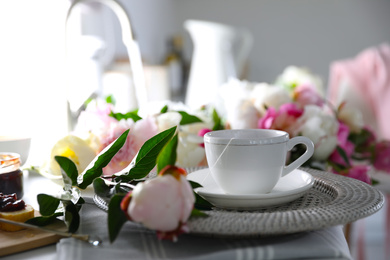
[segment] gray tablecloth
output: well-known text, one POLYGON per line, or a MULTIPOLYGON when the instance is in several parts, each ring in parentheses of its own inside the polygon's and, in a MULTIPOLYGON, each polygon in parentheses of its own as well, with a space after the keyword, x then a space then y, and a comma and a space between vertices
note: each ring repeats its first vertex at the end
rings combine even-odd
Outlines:
POLYGON ((57 245, 57 256, 59 260, 78 259, 88 260, 93 259, 222 259, 321 259, 352 259, 341 226, 333 227, 321 230, 283 236, 243 239, 205 237, 187 234, 179 236, 178 242, 158 240, 154 232, 146 229, 136 223, 128 222, 124 225, 116 241, 111 244, 108 239, 107 220, 107 213, 99 209, 89 200, 82 210, 82 224, 79 232, 98 235, 105 241, 101 247, 94 247, 86 243, 72 238, 62 239, 57 245))

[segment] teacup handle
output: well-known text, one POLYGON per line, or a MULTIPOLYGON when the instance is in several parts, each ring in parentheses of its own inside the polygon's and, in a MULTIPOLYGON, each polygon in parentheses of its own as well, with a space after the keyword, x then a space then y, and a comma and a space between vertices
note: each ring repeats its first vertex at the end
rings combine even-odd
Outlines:
POLYGON ((295 146, 298 144, 303 144, 306 146, 306 150, 304 154, 302 154, 302 155, 287 166, 284 167, 282 172, 282 176, 286 175, 294 170, 299 167, 308 160, 310 159, 314 152, 314 145, 312 141, 309 138, 301 136, 297 136, 297 137, 292 138, 288 141, 287 146, 288 151, 289 151, 295 146))

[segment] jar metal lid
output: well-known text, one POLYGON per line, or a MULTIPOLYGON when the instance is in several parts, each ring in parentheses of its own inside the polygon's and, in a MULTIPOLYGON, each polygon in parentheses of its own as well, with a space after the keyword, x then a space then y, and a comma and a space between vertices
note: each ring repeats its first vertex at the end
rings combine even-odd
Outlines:
POLYGON ((0 152, 0 174, 10 172, 19 169, 21 163, 20 159, 20 155, 18 153, 6 152, 0 152))

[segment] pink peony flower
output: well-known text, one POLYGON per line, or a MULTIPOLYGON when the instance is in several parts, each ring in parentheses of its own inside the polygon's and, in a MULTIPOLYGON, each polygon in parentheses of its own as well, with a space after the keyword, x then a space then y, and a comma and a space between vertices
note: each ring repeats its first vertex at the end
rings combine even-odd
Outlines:
POLYGON ((128 135, 125 143, 121 149, 115 155, 107 166, 103 170, 103 175, 111 175, 127 167, 131 162, 136 155, 139 150, 146 141, 151 138, 158 133, 158 128, 154 121, 150 118, 145 119, 141 119, 135 123, 131 120, 125 120, 117 121, 113 123, 108 126, 105 132, 100 138, 101 146, 101 150, 102 150, 116 139, 125 131, 130 128, 130 131, 128 135))
MULTIPOLYGON (((212 131, 213 130, 206 128, 201 129, 198 133, 198 136, 204 137, 205 134, 212 131)), ((204 143, 202 143, 198 145, 200 145, 200 146, 204 148, 204 143)))
POLYGON ((314 86, 306 84, 304 84, 296 87, 293 92, 293 98, 300 108, 302 108, 307 105, 314 105, 321 106, 324 104, 324 100, 320 95, 314 86))
POLYGON ((337 135, 338 139, 338 143, 342 146, 347 143, 349 134, 350 133, 348 125, 342 122, 339 122, 339 127, 337 135))
POLYGON ((258 124, 258 128, 263 129, 272 129, 273 124, 278 114, 276 110, 272 107, 270 107, 262 118, 259 120, 258 124))
POLYGON ((185 224, 190 216, 195 202, 195 197, 190 184, 185 177, 186 173, 184 169, 173 166, 166 166, 157 177, 138 184, 133 191, 129 192, 122 201, 121 206, 122 209, 130 220, 141 223, 148 228, 157 231, 159 238, 167 238, 175 240, 177 235, 188 230, 185 224))
MULTIPOLYGON (((339 127, 337 136, 338 140, 338 146, 344 150, 349 161, 355 149, 355 147, 353 143, 348 140, 349 132, 350 134, 349 127, 345 124, 339 121, 339 127)), ((347 166, 347 164, 338 151, 335 149, 331 155, 330 154, 329 160, 338 164, 342 165, 347 166)))
POLYGON ((288 132, 292 136, 296 135, 295 131, 296 127, 297 119, 303 114, 303 110, 297 107, 297 105, 293 103, 288 103, 283 105, 277 110, 271 107, 269 108, 263 117, 259 120, 258 124, 258 128, 263 129, 271 129, 282 130, 288 132))
POLYGON ((371 168, 369 165, 360 164, 358 165, 354 165, 347 169, 342 171, 343 172, 338 172, 333 169, 332 170, 333 173, 338 174, 344 175, 344 176, 356 179, 362 181, 366 183, 371 184, 371 179, 368 174, 371 168))
POLYGON ((368 174, 370 167, 369 165, 354 165, 356 166, 352 166, 348 171, 348 172, 346 176, 371 184, 371 180, 368 174))
POLYGON ((383 141, 381 142, 380 142, 375 145, 374 160, 373 164, 376 169, 384 171, 390 173, 390 141, 383 141))
POLYGON ((342 101, 346 101, 354 104, 363 114, 363 121, 374 128, 379 138, 390 140, 390 120, 388 120, 388 113, 390 110, 390 93, 389 89, 390 83, 390 47, 387 43, 368 48, 359 53, 356 57, 348 59, 333 62, 330 67, 328 91, 328 100, 337 105, 342 101))
POLYGON ((140 148, 137 149, 139 150, 145 142, 151 138, 159 133, 159 129, 154 118, 150 117, 148 117, 135 122, 133 129, 133 133, 136 140, 135 141, 136 146, 140 148))

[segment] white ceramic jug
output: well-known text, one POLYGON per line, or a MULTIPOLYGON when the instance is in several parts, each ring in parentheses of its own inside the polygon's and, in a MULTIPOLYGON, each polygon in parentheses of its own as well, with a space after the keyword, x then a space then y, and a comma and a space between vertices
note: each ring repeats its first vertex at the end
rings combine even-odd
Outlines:
POLYGON ((185 28, 189 33, 193 42, 193 50, 190 73, 188 82, 185 102, 191 108, 195 109, 210 103, 218 103, 218 88, 231 77, 240 78, 251 49, 253 41, 252 34, 245 29, 241 29, 218 23, 206 21, 194 20, 187 20, 184 24, 185 28))

